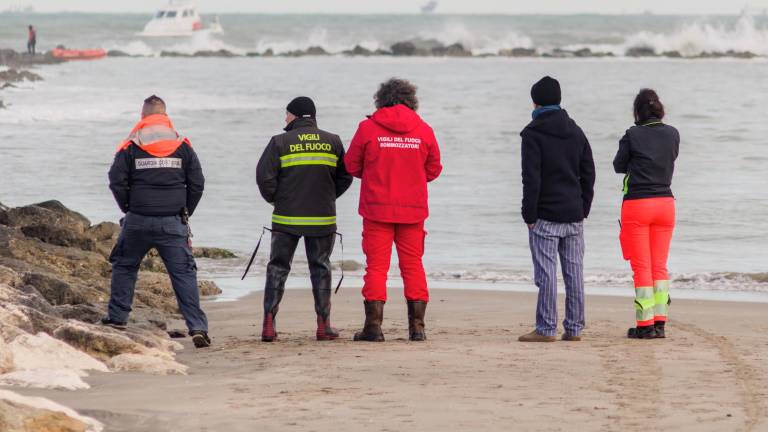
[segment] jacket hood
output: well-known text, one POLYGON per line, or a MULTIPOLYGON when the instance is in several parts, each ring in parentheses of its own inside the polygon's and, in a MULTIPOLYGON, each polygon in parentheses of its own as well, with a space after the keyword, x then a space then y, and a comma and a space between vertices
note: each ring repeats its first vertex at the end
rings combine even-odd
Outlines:
POLYGON ((554 136, 560 138, 568 138, 579 134, 579 129, 575 122, 570 118, 566 110, 560 109, 561 110, 545 112, 541 114, 535 119, 527 125, 524 131, 529 129, 545 135, 554 136))
POLYGON ((386 107, 379 109, 372 115, 368 117, 379 125, 391 131, 401 134, 411 132, 421 125, 423 121, 417 113, 404 105, 400 104, 390 107, 386 107))

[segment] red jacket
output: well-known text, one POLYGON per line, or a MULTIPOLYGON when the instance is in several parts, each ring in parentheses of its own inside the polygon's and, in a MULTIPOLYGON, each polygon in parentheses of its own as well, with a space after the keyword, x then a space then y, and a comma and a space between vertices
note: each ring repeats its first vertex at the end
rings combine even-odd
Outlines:
POLYGON ((354 176, 362 179, 359 206, 359 213, 364 218, 380 222, 412 224, 424 221, 429 216, 427 183, 437 178, 442 170, 439 147, 433 131, 414 111, 403 105, 381 108, 367 119, 361 122, 345 156, 345 163, 347 171, 354 176))

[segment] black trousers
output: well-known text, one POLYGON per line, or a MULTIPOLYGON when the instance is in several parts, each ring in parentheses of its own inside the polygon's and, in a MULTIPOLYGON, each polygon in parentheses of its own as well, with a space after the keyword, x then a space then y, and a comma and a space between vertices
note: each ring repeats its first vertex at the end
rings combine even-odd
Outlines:
MULTIPOLYGON (((286 233, 273 231, 271 237, 271 245, 270 260, 267 267, 264 301, 265 316, 271 313, 273 317, 277 314, 285 289, 285 283, 290 272, 294 255, 301 237, 286 233)), ((335 234, 319 237, 304 237, 305 248, 310 272, 316 313, 325 320, 329 319, 331 304, 331 296, 332 272, 330 259, 335 243, 335 234)))

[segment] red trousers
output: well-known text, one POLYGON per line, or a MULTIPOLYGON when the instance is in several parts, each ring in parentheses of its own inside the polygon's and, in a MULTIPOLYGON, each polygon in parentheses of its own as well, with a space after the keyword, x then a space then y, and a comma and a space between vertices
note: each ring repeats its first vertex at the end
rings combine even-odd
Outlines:
POLYGON ((426 233, 423 222, 415 224, 403 224, 385 223, 364 219, 363 224, 362 247, 366 257, 366 274, 364 278, 363 297, 368 301, 387 301, 387 277, 390 266, 393 241, 396 246, 401 274, 404 282, 404 292, 407 300, 429 302, 429 296, 425 272, 422 261, 426 233))
POLYGON ((620 238, 624 258, 629 260, 632 268, 636 297, 635 303, 638 326, 652 325, 656 321, 666 321, 668 312, 669 296, 669 277, 667 267, 667 261, 675 224, 675 199, 666 197, 623 201, 621 220, 622 226, 620 238))

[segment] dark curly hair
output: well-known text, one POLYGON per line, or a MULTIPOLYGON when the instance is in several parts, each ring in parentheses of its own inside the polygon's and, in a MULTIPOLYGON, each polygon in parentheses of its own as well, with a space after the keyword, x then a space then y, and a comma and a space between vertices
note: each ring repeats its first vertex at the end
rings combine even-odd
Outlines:
POLYGON ((392 78, 381 84, 378 90, 374 96, 375 104, 377 109, 394 106, 400 104, 402 104, 415 111, 418 110, 419 103, 416 95, 417 87, 405 79, 392 78))
POLYGON ((635 98, 633 106, 635 119, 639 122, 644 123, 653 118, 655 119, 662 120, 665 115, 665 109, 658 95, 654 90, 645 88, 641 90, 635 98))

